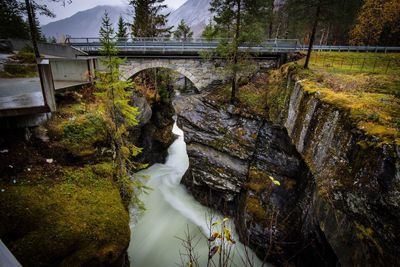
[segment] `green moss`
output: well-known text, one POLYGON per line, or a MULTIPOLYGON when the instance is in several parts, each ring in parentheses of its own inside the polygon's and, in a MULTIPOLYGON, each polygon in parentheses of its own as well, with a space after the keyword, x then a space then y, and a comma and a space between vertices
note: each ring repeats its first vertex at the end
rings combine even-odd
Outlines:
POLYGON ((101 116, 93 113, 86 113, 86 114, 72 118, 61 125, 61 142, 67 150, 68 150, 73 154, 79 156, 85 156, 92 155, 96 152, 98 143, 106 143, 108 138, 107 137, 106 125, 104 121, 101 116))
POLYGON ((374 233, 373 229, 369 227, 365 227, 365 226, 356 222, 355 225, 356 231, 357 229, 356 236, 359 240, 366 240, 372 242, 374 245, 383 256, 383 250, 378 241, 374 237, 374 233))
POLYGON ((256 198, 251 196, 246 199, 246 204, 245 202, 247 212, 254 215, 256 219, 261 220, 263 220, 267 218, 267 214, 265 210, 260 204, 259 200, 256 198))
POLYGON ((272 189, 271 185, 271 181, 268 176, 265 172, 261 171, 254 167, 251 167, 249 173, 249 182, 245 184, 247 188, 257 193, 260 193, 268 189, 272 189))
POLYGON ((168 126, 158 130, 154 135, 153 138, 163 144, 167 145, 171 144, 174 138, 174 136, 172 132, 172 125, 168 126))
POLYGON ((105 163, 94 166, 86 166, 82 168, 68 168, 58 177, 53 177, 53 181, 60 181, 53 184, 20 185, 0 184, 1 188, 5 190, 0 196, 1 221, 2 225, 0 235, 12 240, 5 242, 24 266, 52 266, 60 264, 66 266, 78 266, 91 262, 112 262, 119 258, 129 243, 129 216, 121 201, 118 188, 113 184, 112 179, 109 175, 109 164, 105 163), (18 233, 18 238, 9 238, 18 233))

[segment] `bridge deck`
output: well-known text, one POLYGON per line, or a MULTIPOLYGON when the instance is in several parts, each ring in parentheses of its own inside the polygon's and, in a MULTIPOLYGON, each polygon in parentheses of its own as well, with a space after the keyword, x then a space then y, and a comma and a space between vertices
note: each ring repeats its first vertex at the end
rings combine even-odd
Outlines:
MULTIPOLYGON (((0 117, 23 115, 39 113, 48 112, 43 95, 39 77, 35 78, 29 78, 7 79, 0 79, 0 117)), ((91 82, 73 81, 54 81, 55 91, 60 93, 65 90, 83 86, 91 82)))
MULTIPOLYGON (((131 40, 116 41, 116 45, 121 55, 175 55, 198 56, 201 51, 205 51, 217 48, 220 41, 231 42, 227 39, 209 40, 199 38, 187 40, 179 40, 168 38, 135 38, 131 40)), ((308 45, 301 44, 297 39, 269 39, 257 44, 243 44, 238 48, 242 51, 246 51, 260 55, 266 55, 272 53, 283 53, 303 51, 308 49, 308 45)), ((313 50, 326 51, 382 52, 400 52, 400 47, 368 46, 352 46, 330 45, 314 45, 313 50)), ((101 46, 99 38, 70 38, 66 41, 73 47, 81 50, 92 55, 97 55, 101 46)))

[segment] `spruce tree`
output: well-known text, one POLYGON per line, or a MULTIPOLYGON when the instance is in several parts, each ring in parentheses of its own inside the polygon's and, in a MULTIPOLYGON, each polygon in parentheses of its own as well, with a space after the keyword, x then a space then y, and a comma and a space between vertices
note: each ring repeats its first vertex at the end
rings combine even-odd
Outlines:
POLYGON ((258 5, 254 4, 254 0, 212 0, 210 10, 214 15, 213 19, 215 23, 213 35, 224 38, 220 42, 215 52, 220 57, 224 58, 228 63, 227 67, 231 78, 231 104, 237 103, 236 93, 240 76, 246 73, 250 73, 254 70, 255 65, 250 59, 250 54, 239 50, 240 45, 247 42, 260 42, 262 27, 259 20, 259 11, 263 9, 259 6, 266 4, 262 1, 257 1, 258 5))
POLYGON ((130 180, 130 170, 135 171, 143 166, 132 161, 131 158, 138 155, 142 150, 128 142, 129 133, 127 129, 138 125, 137 117, 139 113, 138 109, 130 105, 129 102, 132 97, 132 91, 131 89, 133 85, 131 81, 124 81, 120 80, 121 74, 119 70, 119 66, 124 60, 116 56, 118 52, 114 38, 114 30, 107 12, 104 13, 100 30, 100 41, 102 46, 100 52, 102 56, 101 61, 107 70, 105 73, 98 73, 100 79, 96 84, 98 91, 97 95, 101 100, 104 105, 104 117, 107 124, 107 130, 111 140, 115 171, 116 175, 116 180, 119 184, 124 201, 132 198, 135 203, 140 205, 141 203, 136 194, 131 190, 144 190, 145 188, 139 180, 130 180))
POLYGON ((28 26, 23 17, 23 12, 21 6, 19 2, 15 0, 0 0, 0 39, 12 38, 29 39, 29 35, 28 26))
MULTIPOLYGON (((25 4, 23 8, 27 15, 28 19, 29 29, 34 52, 36 57, 38 61, 40 57, 40 56, 37 44, 38 38, 42 34, 39 35, 37 30, 38 30, 36 19, 36 12, 38 12, 42 15, 44 15, 50 17, 55 17, 55 14, 48 9, 47 5, 43 4, 38 4, 36 1, 32 0, 24 0, 25 4)), ((50 2, 55 2, 60 3, 65 6, 66 3, 70 3, 73 1, 69 0, 47 0, 50 2)))
POLYGON ((202 32, 201 37, 205 38, 206 40, 211 41, 215 38, 216 34, 216 30, 211 20, 210 20, 208 24, 205 27, 202 32))
POLYGON ((174 36, 176 39, 180 39, 184 41, 190 40, 192 38, 193 34, 193 33, 189 25, 187 25, 183 19, 182 19, 177 28, 175 32, 174 31, 174 36))
POLYGON ((164 0, 130 0, 129 3, 134 10, 134 17, 132 27, 132 37, 165 37, 170 35, 172 27, 167 27, 167 18, 169 14, 162 14, 161 11, 167 7, 164 3, 164 0))
POLYGON ((126 24, 122 16, 121 15, 119 16, 118 25, 117 40, 120 41, 126 41, 128 36, 126 24))

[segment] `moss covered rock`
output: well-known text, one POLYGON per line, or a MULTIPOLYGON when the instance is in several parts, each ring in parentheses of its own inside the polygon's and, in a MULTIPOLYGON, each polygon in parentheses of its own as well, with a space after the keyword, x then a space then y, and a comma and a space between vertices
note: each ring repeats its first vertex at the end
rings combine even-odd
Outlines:
POLYGON ((120 266, 125 257, 130 238, 129 215, 120 194, 121 189, 115 178, 115 168, 111 154, 106 152, 110 146, 102 113, 102 106, 88 90, 90 96, 81 102, 81 96, 62 98, 58 111, 46 125, 34 131, 30 140, 25 140, 26 131, 2 131, 0 135, 0 148, 7 148, 7 153, 0 153, 0 237, 23 266, 120 266))
POLYGON ((59 177, 53 177, 54 183, 50 185, 37 177, 23 177, 17 184, 0 183, 2 190, 0 197, 0 236, 23 266, 58 266, 111 265, 117 263, 123 255, 129 243, 129 216, 121 201, 118 190, 104 169, 104 165, 99 166, 88 166, 81 168, 75 168, 65 169, 59 177))

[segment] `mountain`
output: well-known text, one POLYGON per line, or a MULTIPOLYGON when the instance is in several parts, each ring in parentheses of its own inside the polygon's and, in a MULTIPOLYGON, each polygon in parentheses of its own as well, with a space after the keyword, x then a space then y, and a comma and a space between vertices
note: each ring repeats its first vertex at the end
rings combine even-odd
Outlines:
POLYGON ((127 7, 120 6, 116 6, 102 5, 83 11, 77 13, 72 16, 58 21, 52 22, 48 24, 41 27, 43 34, 49 37, 53 36, 57 38, 68 35, 75 37, 97 37, 99 32, 102 17, 103 17, 105 10, 107 10, 110 18, 114 25, 115 30, 116 29, 118 18, 120 14, 125 17, 127 7))
POLYGON ((182 19, 184 19, 186 23, 190 26, 195 36, 200 36, 204 28, 208 23, 212 16, 209 10, 211 0, 188 0, 180 7, 170 14, 168 18, 168 24, 175 27, 179 24, 182 19))
MULTIPOLYGON (((43 34, 49 37, 53 36, 59 39, 67 35, 74 37, 98 37, 101 21, 105 10, 107 10, 115 29, 117 29, 117 23, 120 13, 129 23, 131 19, 128 14, 129 7, 125 6, 117 6, 103 5, 79 12, 70 17, 50 23, 41 27, 43 34)), ((169 9, 165 10, 166 13, 169 12, 168 25, 176 27, 183 18, 192 29, 195 36, 199 36, 211 17, 211 13, 208 11, 211 0, 187 0, 182 6, 175 10, 169 9)))

